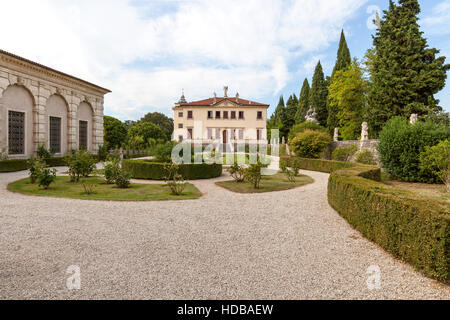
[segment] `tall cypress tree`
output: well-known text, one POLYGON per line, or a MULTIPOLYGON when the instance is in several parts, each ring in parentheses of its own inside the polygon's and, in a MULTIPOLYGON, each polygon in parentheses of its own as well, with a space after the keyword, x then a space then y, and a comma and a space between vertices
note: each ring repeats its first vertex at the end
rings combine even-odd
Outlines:
POLYGON ((328 93, 327 84, 325 80, 321 62, 319 61, 315 69, 313 80, 310 92, 310 98, 311 106, 317 113, 317 119, 320 123, 320 124, 325 126, 327 123, 328 114, 327 109, 327 99, 328 93))
POLYGON ((305 116, 310 106, 310 87, 308 79, 305 79, 302 86, 301 92, 299 98, 299 103, 297 112, 295 116, 295 121, 297 124, 305 121, 305 116))
POLYGON ((373 40, 376 54, 372 68, 372 83, 369 98, 368 118, 371 128, 376 135, 382 128, 385 122, 394 116, 400 115, 408 117, 413 113, 421 115, 432 114, 442 110, 434 96, 444 87, 447 76, 446 71, 450 69, 450 65, 445 64, 445 57, 437 57, 440 51, 434 48, 429 48, 418 23, 420 8, 418 0, 400 0, 397 6, 391 0, 389 10, 384 12, 383 18, 380 22, 380 26, 373 40))
POLYGON ((282 95, 279 100, 279 102, 274 114, 275 118, 275 123, 276 123, 280 120, 283 115, 285 110, 285 105, 284 98, 282 95))
MULTIPOLYGON (((340 71, 344 71, 350 67, 351 63, 351 56, 350 51, 347 44, 344 32, 344 30, 342 30, 337 54, 337 58, 336 62, 331 78, 331 83, 333 83, 333 79, 336 72, 340 71)), ((328 118, 327 119, 327 126, 331 134, 334 130, 334 128, 338 127, 339 121, 337 114, 338 114, 338 110, 332 105, 327 101, 328 118)))

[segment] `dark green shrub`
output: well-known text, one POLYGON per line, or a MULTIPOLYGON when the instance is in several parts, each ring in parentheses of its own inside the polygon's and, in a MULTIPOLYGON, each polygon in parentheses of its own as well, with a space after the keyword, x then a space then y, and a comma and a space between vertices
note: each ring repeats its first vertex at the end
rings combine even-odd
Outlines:
POLYGON ((332 156, 332 160, 339 161, 350 161, 350 160, 356 153, 358 149, 356 145, 350 145, 350 146, 338 148, 333 151, 332 156))
POLYGON ((294 139, 290 142, 291 149, 297 156, 307 158, 320 158, 325 149, 331 142, 331 138, 328 133, 320 131, 313 131, 308 129, 301 133, 298 133, 294 139))
MULTIPOLYGON (((164 168, 165 163, 148 160, 124 160, 121 167, 133 173, 133 178, 137 179, 160 180, 164 180, 167 174, 164 168)), ((207 179, 219 177, 222 175, 222 164, 208 164, 204 163, 202 164, 183 164, 179 165, 179 172, 185 180, 207 179)))
POLYGON ((46 148, 44 144, 40 144, 38 147, 37 153, 37 157, 45 160, 51 158, 53 156, 52 153, 48 150, 46 148))
POLYGON ((380 155, 380 159, 385 170, 395 178, 405 181, 414 182, 418 182, 435 183, 439 181, 438 177, 430 172, 424 171, 420 169, 420 154, 425 151, 426 146, 431 147, 436 145, 443 140, 450 139, 450 127, 445 125, 441 125, 431 122, 418 122, 412 126, 405 118, 400 117, 396 117, 387 122, 380 134, 380 142, 378 148, 380 155))
POLYGON ((262 174, 261 172, 264 167, 265 167, 259 160, 257 164, 251 164, 249 168, 245 169, 245 180, 246 180, 253 185, 254 189, 259 189, 260 187, 260 182, 262 178, 262 174))
POLYGON ((124 189, 129 188, 130 184, 130 181, 132 177, 132 173, 126 170, 120 169, 119 169, 116 175, 116 178, 115 183, 119 188, 124 189))
POLYGON ((100 146, 98 151, 97 156, 98 161, 106 161, 106 160, 108 156, 108 149, 107 147, 102 145, 103 146, 100 146))
POLYGON ((236 163, 233 164, 228 170, 228 171, 235 181, 238 183, 244 182, 245 178, 245 168, 242 166, 236 163))
POLYGON ((154 124, 149 122, 142 122, 133 126, 128 129, 128 140, 138 136, 142 138, 145 144, 152 138, 158 140, 162 140, 163 142, 167 141, 167 137, 165 133, 163 132, 161 128, 160 128, 154 124))
POLYGON ((367 150, 364 151, 360 152, 359 152, 356 157, 356 162, 361 164, 372 165, 377 165, 377 162, 374 155, 371 151, 367 150))
POLYGON ((79 182, 80 177, 87 177, 92 174, 95 169, 96 159, 92 154, 85 150, 79 150, 71 156, 67 158, 67 165, 70 169, 68 171, 72 182, 79 182))
POLYGON ((43 187, 44 189, 48 189, 51 184, 56 180, 56 169, 53 169, 45 168, 40 171, 37 179, 39 187, 43 187))
POLYGON ((126 143, 127 139, 127 128, 125 124, 119 120, 115 118, 107 116, 104 116, 104 139, 106 148, 109 150, 122 147, 126 143))
POLYGON ((32 158, 34 157, 30 158, 28 162, 29 169, 30 183, 34 185, 39 178, 42 171, 46 168, 46 164, 44 160, 40 158, 32 158))

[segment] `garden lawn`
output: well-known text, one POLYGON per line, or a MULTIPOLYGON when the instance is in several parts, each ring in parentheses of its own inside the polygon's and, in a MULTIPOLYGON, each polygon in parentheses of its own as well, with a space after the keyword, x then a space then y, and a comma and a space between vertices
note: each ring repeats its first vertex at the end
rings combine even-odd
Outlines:
POLYGON ((286 175, 282 173, 277 174, 272 176, 263 176, 261 180, 260 187, 259 189, 254 189, 252 184, 246 182, 238 183, 234 181, 228 181, 216 182, 217 185, 236 193, 261 193, 279 191, 287 190, 292 189, 309 184, 314 182, 314 179, 308 176, 304 175, 299 175, 296 179, 295 183, 289 181, 286 175))
POLYGON ((202 193, 192 184, 187 184, 186 188, 181 196, 172 195, 170 189, 167 185, 159 184, 131 184, 129 189, 121 189, 114 185, 107 185, 104 179, 97 177, 91 177, 82 179, 80 183, 71 183, 69 177, 61 176, 56 179, 55 183, 52 184, 48 190, 41 188, 36 184, 30 184, 30 179, 28 178, 14 182, 8 185, 8 190, 12 192, 20 193, 28 195, 78 199, 87 200, 125 201, 149 201, 172 200, 177 200, 196 199, 201 197, 202 193), (94 193, 89 195, 85 194, 82 181, 88 184, 95 184, 94 193))

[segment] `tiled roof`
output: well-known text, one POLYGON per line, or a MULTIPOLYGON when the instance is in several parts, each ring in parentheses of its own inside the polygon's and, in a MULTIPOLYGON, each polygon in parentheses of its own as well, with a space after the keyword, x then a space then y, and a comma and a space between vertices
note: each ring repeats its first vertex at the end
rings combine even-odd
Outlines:
POLYGON ((2 54, 22 61, 33 65, 42 68, 59 74, 64 76, 69 77, 78 81, 84 82, 84 83, 97 88, 108 93, 112 92, 111 91, 107 89, 94 84, 89 82, 73 76, 62 72, 57 70, 43 65, 27 59, 11 53, 0 49, 0 54, 2 54))
POLYGON ((256 102, 239 98, 227 97, 218 97, 217 96, 215 104, 214 102, 214 98, 210 98, 203 100, 186 103, 182 103, 178 105, 181 106, 211 106, 219 103, 225 100, 228 100, 239 105, 244 106, 253 106, 268 107, 269 105, 256 102))

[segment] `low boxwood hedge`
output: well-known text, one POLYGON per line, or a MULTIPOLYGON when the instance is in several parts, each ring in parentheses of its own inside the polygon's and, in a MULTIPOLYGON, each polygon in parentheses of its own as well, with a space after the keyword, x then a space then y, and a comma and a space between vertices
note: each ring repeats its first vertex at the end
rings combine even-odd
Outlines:
MULTIPOLYGON (((28 170, 28 159, 14 159, 12 160, 6 160, 0 161, 0 173, 11 172, 15 172, 19 171, 28 170)), ((66 158, 62 157, 58 157, 60 158, 53 158, 47 159, 45 160, 48 166, 51 167, 66 166, 66 158)))
MULTIPOLYGON (((165 164, 156 162, 149 160, 123 160, 122 165, 125 170, 132 172, 133 178, 137 179, 160 180, 164 180, 167 174, 166 170, 164 170, 165 164)), ((222 164, 208 164, 204 163, 202 164, 181 164, 179 173, 183 176, 183 178, 188 180, 205 179, 220 177, 222 174, 222 164)))
MULTIPOLYGON (((446 283, 450 282, 450 204, 441 201, 428 199, 424 201, 414 193, 388 186, 380 182, 381 169, 374 167, 334 161, 303 159, 299 159, 302 169, 331 173, 328 186, 328 197, 330 205, 356 229, 362 233, 365 237, 381 246, 396 257, 409 263, 429 277, 433 278, 446 283)), ((294 158, 284 158, 283 161, 291 162, 294 158)))

